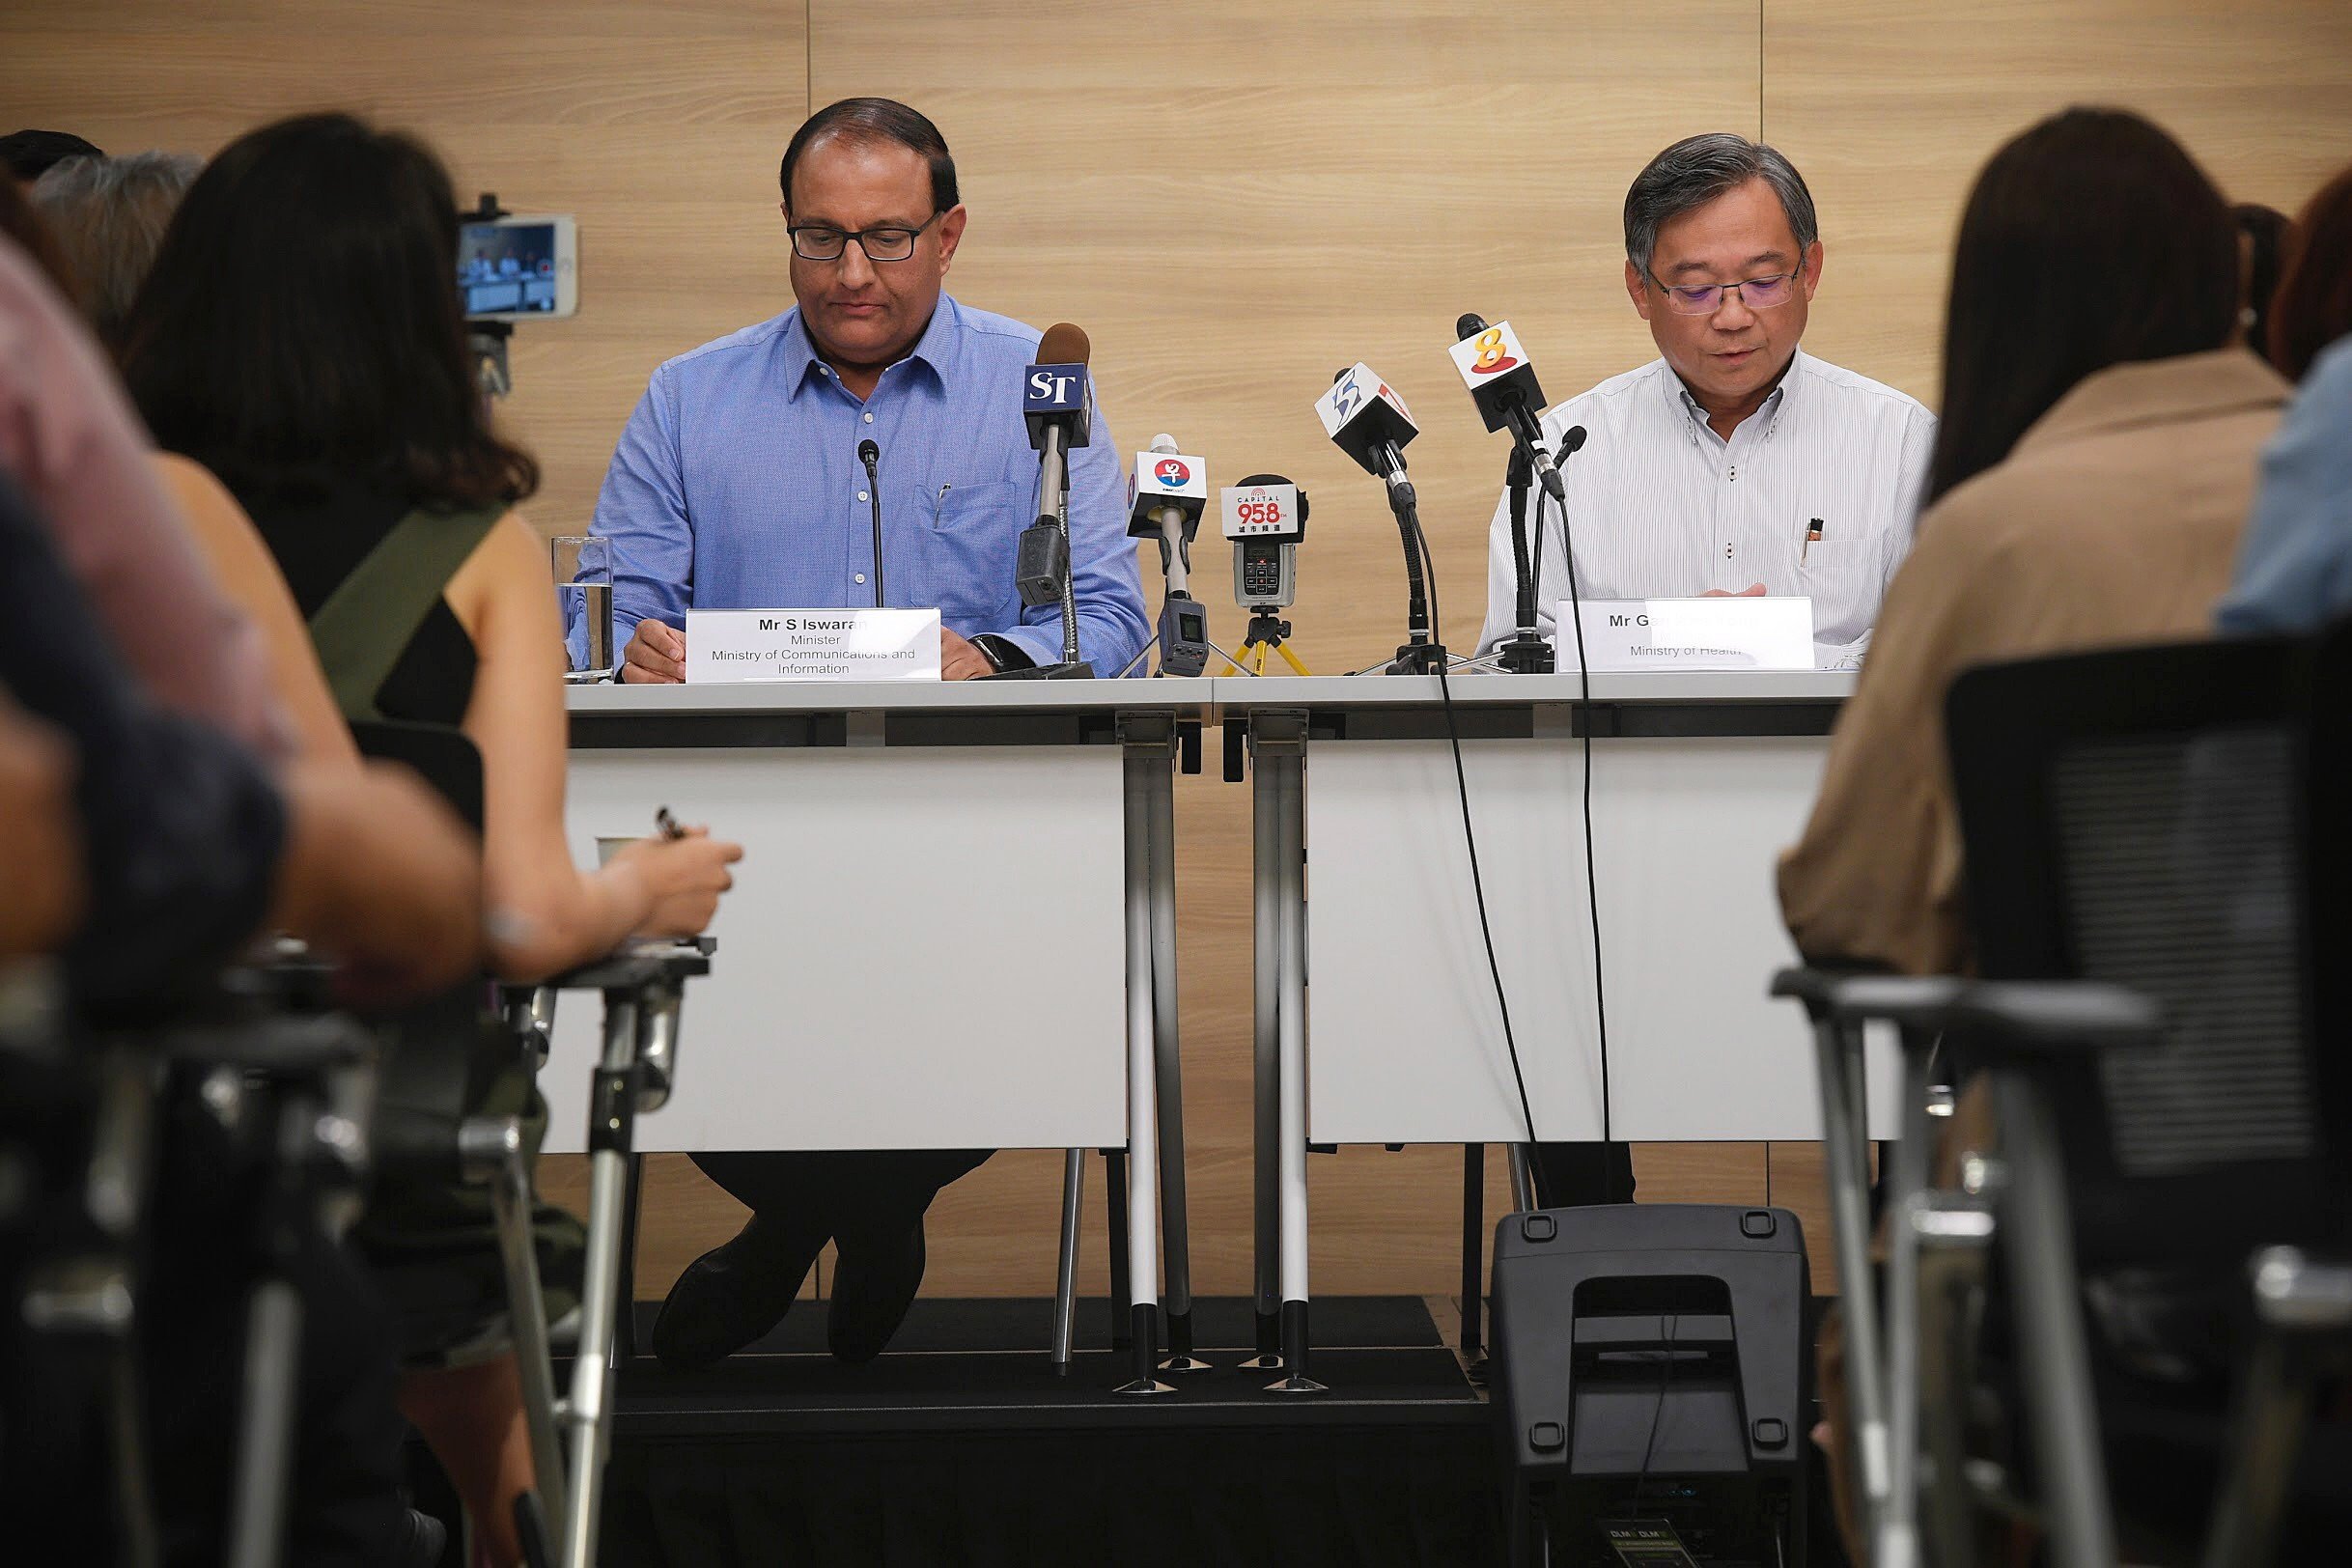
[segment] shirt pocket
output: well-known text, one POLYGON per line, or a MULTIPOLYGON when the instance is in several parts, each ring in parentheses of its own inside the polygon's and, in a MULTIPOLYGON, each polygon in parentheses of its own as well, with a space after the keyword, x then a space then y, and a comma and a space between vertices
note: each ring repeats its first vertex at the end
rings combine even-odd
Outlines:
POLYGON ((948 623, 963 621, 984 629, 1018 617, 1014 572, 1019 534, 1033 518, 1027 516, 1029 502, 1023 488, 1007 480, 949 486, 936 499, 927 538, 925 598, 917 602, 936 603, 948 623))

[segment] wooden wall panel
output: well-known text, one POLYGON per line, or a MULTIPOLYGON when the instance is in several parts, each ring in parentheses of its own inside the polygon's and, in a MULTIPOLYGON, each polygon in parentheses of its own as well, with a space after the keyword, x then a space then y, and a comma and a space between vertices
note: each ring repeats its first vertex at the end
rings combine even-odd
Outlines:
POLYGON ((1936 404, 1941 371, 1938 344, 1957 218, 1976 173, 1997 146, 2044 116, 2077 102, 2119 106, 2144 113, 2175 133, 2233 200, 2264 202, 2291 212, 2352 154, 2352 8, 2333 0, 2011 0, 1957 7, 1918 0, 1769 0, 1764 9, 1764 134, 1796 160, 1817 198, 1829 262, 1807 333, 1807 348, 1936 404))
POLYGON ((579 216, 581 305, 574 320, 519 327, 512 349, 516 389, 501 414, 542 460, 546 484, 524 512, 547 533, 585 532, 609 457, 629 412, 659 360, 778 310, 788 294, 773 175, 784 140, 807 111, 804 8, 732 0, 643 6, 628 0, 376 0, 343 5, 301 0, 14 0, 0 28, 0 101, 12 123, 74 129, 112 153, 162 148, 210 154, 242 131, 286 113, 343 107, 425 135, 448 161, 462 205, 487 187, 514 210, 571 211, 579 216))

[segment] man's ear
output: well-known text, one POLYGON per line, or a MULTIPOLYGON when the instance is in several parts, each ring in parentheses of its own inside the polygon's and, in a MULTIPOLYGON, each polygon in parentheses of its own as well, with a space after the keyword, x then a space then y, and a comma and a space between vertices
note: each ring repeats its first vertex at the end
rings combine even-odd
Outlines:
POLYGON ((1823 243, 1817 239, 1806 249, 1804 266, 1805 278, 1803 286, 1806 299, 1809 303, 1814 296, 1820 282, 1824 253, 1823 243))
POLYGON ((1629 258, 1625 266, 1625 283, 1632 304, 1640 318, 1646 322, 1651 319, 1651 304, 1646 278, 1629 258))
POLYGON ((967 210, 960 203, 939 218, 940 255, 940 272, 943 277, 952 264, 967 220, 967 210))

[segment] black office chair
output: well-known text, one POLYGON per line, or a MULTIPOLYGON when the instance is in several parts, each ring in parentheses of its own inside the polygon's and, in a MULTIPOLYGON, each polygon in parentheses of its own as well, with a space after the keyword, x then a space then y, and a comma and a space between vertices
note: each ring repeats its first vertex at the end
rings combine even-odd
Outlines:
POLYGON ((2345 798, 2345 650, 2277 643, 2220 643, 2105 652, 1979 669, 1954 682, 1946 715, 1980 981, 1825 978, 1782 985, 1841 1028, 1887 1018, 1917 1033, 1946 1032, 1991 1082, 2000 1152, 1966 1164, 1962 1191, 1919 1194, 1889 1218, 1919 1246, 1918 1320, 1890 1323, 1890 1344, 1912 1335, 1916 1365, 1937 1378, 1927 1418, 1930 1557, 1943 1564, 1971 1557, 1970 1485, 1986 1474, 1962 1452, 1977 1381, 1967 1373, 1987 1247, 2013 1335, 2014 1366, 1991 1382, 2024 1420, 2004 1454, 2065 1568, 2117 1560, 2110 1444, 2161 1428, 2203 1453, 2219 1498, 2208 1511, 2127 1486, 2121 1512, 2145 1537, 2135 1550, 2194 1561, 2196 1514, 2211 1513, 2201 1555, 2212 1564, 2269 1560, 2314 1378, 2340 1358, 2352 1324, 2352 1274, 2329 1263, 2352 1237, 2352 1098, 2337 1041, 2346 1017, 2330 961, 2347 939, 2341 833, 2319 825, 2345 798), (2234 1427, 2223 1417, 2230 1379, 2240 1386, 2234 1427))

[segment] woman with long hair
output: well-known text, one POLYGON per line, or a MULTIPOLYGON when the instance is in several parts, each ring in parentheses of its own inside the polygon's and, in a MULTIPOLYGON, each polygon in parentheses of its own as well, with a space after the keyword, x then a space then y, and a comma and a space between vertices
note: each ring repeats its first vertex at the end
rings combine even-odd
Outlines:
MULTIPOLYGON (((160 444, 210 468, 254 519, 306 616, 315 618, 350 578, 366 571, 406 636, 361 690, 322 647, 348 713, 461 728, 482 754, 484 878, 495 975, 533 980, 600 955, 631 934, 689 936, 707 925, 741 850, 700 834, 638 843, 594 873, 575 868, 563 830, 567 751, 563 640, 544 546, 512 509, 537 488, 536 462, 493 431, 472 379, 454 271, 457 220, 452 185, 436 155, 416 140, 331 113, 285 120, 243 136, 217 154, 183 199, 123 333, 124 377, 160 444), (377 550, 398 535, 390 555, 411 566, 386 575, 377 550)), ((463 1314, 417 1308, 495 1293, 488 1234, 464 1252, 470 1274, 410 1232, 370 1244, 380 1264, 448 1263, 459 1277, 433 1276, 429 1290, 392 1289, 410 1322, 412 1362, 400 1400, 459 1485, 490 1561, 518 1560, 513 1500, 532 1480, 514 1356, 462 1332, 463 1314)), ((444 1240, 452 1216, 426 1203, 418 1228, 444 1240)))

